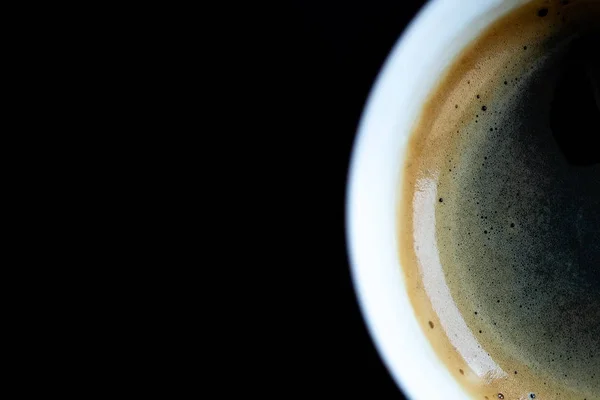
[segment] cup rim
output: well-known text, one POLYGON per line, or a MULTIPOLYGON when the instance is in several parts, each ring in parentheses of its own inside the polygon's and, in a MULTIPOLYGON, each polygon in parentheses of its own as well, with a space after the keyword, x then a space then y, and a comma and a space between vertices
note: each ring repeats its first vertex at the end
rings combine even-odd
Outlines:
MULTIPOLYGON (((395 221, 398 189, 402 185, 400 172, 409 135, 425 101, 442 74, 460 52, 498 15, 485 17, 486 13, 508 2, 503 0, 433 0, 426 3, 409 24, 390 52, 372 88, 363 111, 351 155, 346 194, 346 236, 352 280, 361 312, 376 349, 397 386, 411 399, 445 398, 450 399, 469 398, 467 392, 453 377, 433 349, 419 325, 406 291, 404 277, 398 256, 395 221), (432 32, 444 32, 444 35, 432 35, 432 32), (456 40, 462 35, 462 42, 456 40)), ((513 6, 529 0, 512 0, 513 6)))

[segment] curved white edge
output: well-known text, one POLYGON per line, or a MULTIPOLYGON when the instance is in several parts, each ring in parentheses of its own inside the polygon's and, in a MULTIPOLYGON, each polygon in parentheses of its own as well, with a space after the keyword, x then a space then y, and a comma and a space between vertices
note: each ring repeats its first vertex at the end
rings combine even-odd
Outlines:
POLYGON ((349 169, 346 207, 347 241, 354 285, 364 319, 378 352, 398 386, 413 400, 463 399, 468 397, 438 358, 419 327, 404 286, 404 278, 398 258, 396 223, 396 210, 398 190, 402 186, 400 170, 404 162, 404 151, 414 123, 426 98, 443 72, 464 47, 492 20, 497 18, 501 10, 505 11, 523 0, 435 0, 426 4, 395 45, 384 65, 371 92, 361 119, 349 169))

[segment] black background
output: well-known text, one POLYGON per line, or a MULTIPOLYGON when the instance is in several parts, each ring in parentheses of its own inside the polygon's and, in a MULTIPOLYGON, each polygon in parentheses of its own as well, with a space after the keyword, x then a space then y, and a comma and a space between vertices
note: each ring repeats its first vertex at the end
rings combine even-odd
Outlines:
POLYGON ((304 206, 320 217, 310 219, 316 225, 311 228, 319 232, 311 240, 311 247, 318 255, 329 254, 325 258, 319 256, 316 267, 310 269, 322 295, 318 297, 320 320, 314 320, 318 327, 314 334, 320 345, 313 362, 318 373, 308 375, 317 377, 321 394, 348 395, 358 398, 404 399, 379 357, 368 334, 358 307, 350 276, 345 237, 346 182, 351 151, 360 117, 372 85, 389 52, 408 24, 423 5, 424 1, 330 2, 303 2, 295 5, 294 18, 300 25, 294 35, 294 48, 292 86, 298 96, 294 101, 296 119, 294 125, 302 139, 297 143, 309 143, 301 176, 309 181, 304 183, 308 193, 303 196, 304 206))

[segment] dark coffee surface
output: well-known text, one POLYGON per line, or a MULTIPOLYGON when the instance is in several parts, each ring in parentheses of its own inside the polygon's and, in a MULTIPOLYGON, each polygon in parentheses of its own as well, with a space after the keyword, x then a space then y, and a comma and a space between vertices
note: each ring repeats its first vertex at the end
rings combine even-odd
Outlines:
POLYGON ((435 182, 435 239, 444 283, 451 296, 453 306, 435 306, 439 287, 427 283, 428 258, 419 247, 418 234, 407 236, 402 265, 416 265, 407 275, 409 289, 417 314, 429 316, 422 323, 436 349, 463 382, 482 398, 509 394, 515 398, 600 399, 600 163, 600 53, 598 1, 575 1, 534 1, 512 14, 488 32, 456 64, 427 105, 409 151, 404 195, 411 200, 401 214, 414 232, 424 229, 420 203, 435 182), (461 331, 453 327, 464 324, 482 354, 465 357, 469 352, 461 348, 461 331), (446 315, 455 304, 463 320, 456 326, 446 315), (439 324, 447 339, 433 331, 439 324))
MULTIPOLYGON (((474 116, 477 122, 467 129, 459 144, 460 151, 449 160, 438 184, 439 202, 436 215, 441 259, 448 284, 469 325, 490 352, 507 352, 552 380, 600 394, 600 166, 597 162, 598 111, 593 95, 593 84, 584 69, 571 66, 575 42, 563 44, 548 60, 539 63, 518 81, 512 80, 508 89, 474 116), (566 90, 561 85, 576 75, 583 82, 566 90), (576 111, 571 110, 567 104, 576 105, 576 111), (580 124, 580 119, 590 120, 587 124, 580 124), (557 134, 562 134, 561 142, 557 141, 557 134), (557 133, 556 125, 565 130, 557 133), (578 116, 580 109, 587 114, 578 116)), ((585 59, 581 66, 591 64, 591 59, 585 59)), ((592 54, 599 49, 587 48, 592 54)))

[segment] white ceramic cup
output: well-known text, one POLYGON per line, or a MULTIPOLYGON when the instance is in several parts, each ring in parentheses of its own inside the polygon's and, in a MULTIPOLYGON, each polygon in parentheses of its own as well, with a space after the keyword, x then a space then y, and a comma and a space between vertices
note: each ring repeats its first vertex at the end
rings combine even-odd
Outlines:
POLYGON ((392 50, 373 88, 363 114, 354 146, 349 173, 347 193, 347 240, 355 288, 364 318, 379 354, 399 387, 413 400, 464 399, 469 397, 438 358, 419 327, 405 287, 404 277, 398 256, 396 209, 407 142, 425 101, 438 82, 442 74, 465 47, 471 42, 489 25, 507 12, 529 0, 431 0, 419 13, 392 50))

